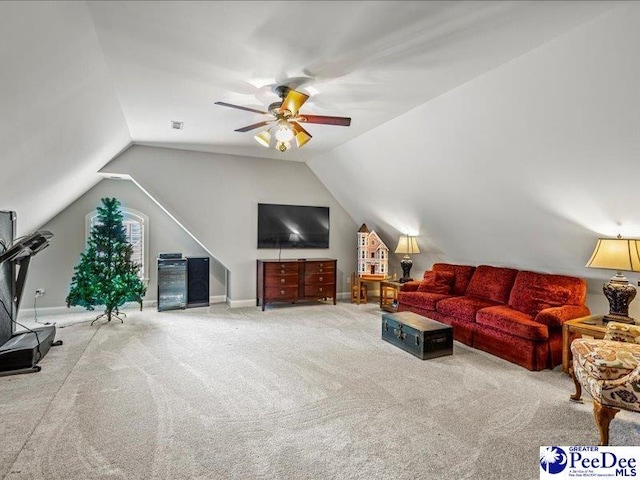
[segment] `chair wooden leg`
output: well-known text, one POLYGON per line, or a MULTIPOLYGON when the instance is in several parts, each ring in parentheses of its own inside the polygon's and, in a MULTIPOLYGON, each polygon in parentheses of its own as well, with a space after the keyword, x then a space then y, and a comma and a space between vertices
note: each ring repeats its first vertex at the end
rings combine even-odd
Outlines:
POLYGON ((570 400, 578 402, 581 401, 581 396, 582 390, 581 385, 576 378, 574 371, 572 367, 569 368, 569 373, 571 377, 573 380, 575 387, 576 390, 574 394, 570 396, 570 400))
POLYGON ((610 423, 620 410, 615 408, 603 405, 594 400, 593 403, 594 414, 595 420, 599 430, 600 438, 599 446, 607 446, 609 443, 609 429, 610 423))

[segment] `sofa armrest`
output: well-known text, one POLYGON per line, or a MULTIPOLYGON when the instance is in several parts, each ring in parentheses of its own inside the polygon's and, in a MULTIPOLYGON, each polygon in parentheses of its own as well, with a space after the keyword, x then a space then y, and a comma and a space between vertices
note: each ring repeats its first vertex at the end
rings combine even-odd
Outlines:
POLYGON ((625 324, 613 321, 607 323, 607 327, 604 339, 630 343, 640 344, 640 326, 631 324, 625 324))
POLYGON ((546 325, 551 328, 560 328, 565 321, 590 315, 590 309, 585 305, 566 305, 559 307, 553 307, 541 310, 535 318, 535 321, 546 325))
POLYGON ((421 282, 417 281, 409 281, 407 282, 406 282, 401 286, 400 291, 405 292, 416 292, 421 282))

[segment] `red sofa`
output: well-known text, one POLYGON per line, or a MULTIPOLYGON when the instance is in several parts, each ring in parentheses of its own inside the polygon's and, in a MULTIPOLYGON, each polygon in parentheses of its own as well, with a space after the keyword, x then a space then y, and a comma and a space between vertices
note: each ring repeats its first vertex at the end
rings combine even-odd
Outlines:
POLYGON ((455 340, 487 352, 534 371, 552 368, 562 363, 562 325, 564 321, 588 315, 590 311, 585 304, 586 292, 586 282, 582 279, 568 276, 547 274, 483 265, 477 267, 442 263, 435 263, 431 270, 426 271, 422 280, 404 283, 398 295, 398 311, 411 311, 452 326, 455 340))

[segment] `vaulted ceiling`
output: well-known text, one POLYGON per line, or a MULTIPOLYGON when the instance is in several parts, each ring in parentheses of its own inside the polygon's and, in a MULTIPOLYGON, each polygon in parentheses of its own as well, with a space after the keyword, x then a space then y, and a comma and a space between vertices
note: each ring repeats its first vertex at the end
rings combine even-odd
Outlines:
POLYGON ((405 113, 508 62, 619 5, 615 2, 459 1, 425 2, 367 1, 339 2, 282 1, 230 2, 4 2, 0 3, 0 58, 3 73, 0 77, 0 145, 2 172, 0 176, 0 208, 18 211, 20 233, 37 228, 100 180, 97 170, 132 143, 307 162, 355 139, 405 113), (224 101, 262 110, 277 98, 272 87, 286 82, 312 95, 303 110, 308 113, 352 117, 351 128, 309 124, 313 140, 303 148, 283 153, 257 145, 251 133, 236 133, 234 129, 265 119, 262 115, 215 106, 214 101, 224 101), (184 121, 184 130, 172 130, 170 121, 184 121))

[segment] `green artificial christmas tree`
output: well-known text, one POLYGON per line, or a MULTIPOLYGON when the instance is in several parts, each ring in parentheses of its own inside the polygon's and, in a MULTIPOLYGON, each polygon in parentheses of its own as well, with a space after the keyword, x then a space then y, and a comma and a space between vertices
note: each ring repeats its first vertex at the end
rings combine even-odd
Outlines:
POLYGON ((97 317, 93 322, 105 316, 109 322, 113 316, 123 322, 121 316, 126 316, 117 309, 126 302, 137 301, 142 309, 142 299, 146 292, 146 287, 139 277, 139 265, 131 261, 132 247, 127 240, 119 201, 114 198, 102 198, 102 206, 97 207, 98 217, 96 224, 92 226, 86 250, 82 253, 80 262, 75 268, 69 294, 66 299, 68 307, 78 305, 82 306, 89 310, 94 310, 96 305, 105 305, 105 312, 97 317))

